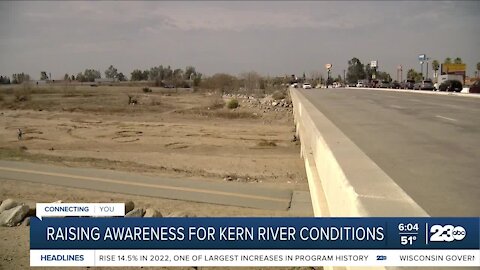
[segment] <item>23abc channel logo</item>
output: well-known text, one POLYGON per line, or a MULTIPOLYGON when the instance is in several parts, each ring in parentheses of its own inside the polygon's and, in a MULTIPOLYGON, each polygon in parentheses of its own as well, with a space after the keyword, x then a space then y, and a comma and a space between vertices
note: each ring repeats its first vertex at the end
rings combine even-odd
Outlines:
POLYGON ((465 229, 464 228, 460 226, 447 225, 441 226, 443 225, 433 225, 430 229, 430 240, 428 241, 435 242, 445 242, 460 241, 464 239, 467 233, 465 229))

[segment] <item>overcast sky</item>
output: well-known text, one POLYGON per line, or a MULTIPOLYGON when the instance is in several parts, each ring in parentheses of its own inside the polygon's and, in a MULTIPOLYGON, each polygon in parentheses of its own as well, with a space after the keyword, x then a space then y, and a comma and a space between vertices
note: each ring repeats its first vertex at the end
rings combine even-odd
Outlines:
POLYGON ((392 78, 396 78, 396 66, 400 64, 404 66, 404 77, 408 68, 420 69, 417 55, 425 53, 429 57, 442 61, 447 57, 461 57, 468 67, 467 74, 472 75, 480 58, 480 1, 453 1, 445 2, 431 1, 339 1, 335 2, 315 1, 304 2, 294 1, 237 2, 203 1, 162 2, 158 1, 112 2, 105 1, 67 2, 54 1, 10 2, 0 1, 0 74, 9 76, 13 73, 25 72, 38 79, 42 70, 52 73, 53 79, 63 78, 64 73, 75 74, 88 68, 94 68, 103 72, 111 64, 128 76, 134 68, 144 69, 160 65, 182 68, 192 64, 199 71, 209 75, 219 72, 235 74, 253 70, 265 75, 308 74, 314 71, 325 73, 324 64, 333 63, 333 75, 342 74, 350 58, 357 57, 364 63, 378 59, 380 69, 391 73, 392 78))

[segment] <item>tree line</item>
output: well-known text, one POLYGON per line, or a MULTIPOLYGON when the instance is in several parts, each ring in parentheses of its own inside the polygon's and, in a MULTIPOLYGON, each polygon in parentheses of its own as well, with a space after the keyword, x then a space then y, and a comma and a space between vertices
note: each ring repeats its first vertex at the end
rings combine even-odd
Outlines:
MULTIPOLYGON (((194 66, 187 66, 184 70, 179 68, 173 69, 169 66, 165 67, 162 65, 145 70, 136 69, 131 72, 130 81, 153 81, 158 85, 171 84, 183 87, 188 85, 199 86, 202 77, 202 73, 198 72, 194 66)), ((85 82, 92 82, 103 77, 100 71, 95 69, 84 69, 86 70, 75 75, 64 74, 63 80, 85 82)), ((30 76, 28 74, 20 73, 12 75, 12 80, 7 76, 0 76, 0 84, 19 84, 30 80, 30 76)), ((104 72, 105 78, 120 81, 127 81, 128 79, 126 75, 125 75, 112 65, 110 65, 104 72)), ((40 80, 51 80, 46 71, 40 71, 40 80)))
POLYGON ((0 84, 20 84, 22 83, 30 80, 30 76, 29 75, 22 72, 22 73, 13 74, 11 79, 7 76, 0 76, 0 84))
MULTIPOLYGON (((274 87, 291 82, 290 78, 286 76, 268 77, 263 77, 254 71, 242 73, 238 77, 224 73, 218 73, 206 78, 192 66, 188 66, 184 69, 174 68, 167 66, 160 65, 144 70, 136 69, 131 72, 130 77, 130 81, 153 81, 158 86, 172 85, 176 87, 180 87, 201 86, 208 89, 218 88, 217 89, 243 88, 247 90, 256 89, 264 90, 268 87, 274 87)), ((364 64, 357 58, 355 57, 348 61, 348 66, 345 79, 347 83, 355 83, 360 80, 370 79, 375 71, 377 80, 393 81, 389 73, 382 71, 375 70, 368 64, 364 64)), ((102 77, 101 71, 93 69, 85 69, 85 71, 73 75, 65 74, 63 79, 71 81, 88 82, 92 82, 102 77)), ((0 75, 0 84, 19 84, 30 80, 30 75, 23 73, 14 73, 11 77, 0 75)), ((123 73, 118 71, 112 64, 104 72, 105 78, 120 81, 126 81, 129 79, 123 73)), ((422 80, 423 75, 413 69, 407 70, 407 79, 412 79, 417 81, 422 80)), ((459 56, 454 59, 447 57, 442 64, 463 64, 462 60, 459 56)), ((313 84, 324 83, 326 80, 320 75, 312 74, 310 79, 313 84)), ((436 73, 440 67, 439 60, 432 60, 432 68, 436 73)), ((46 71, 41 71, 40 76, 41 81, 50 79, 46 71)), ((340 75, 336 78, 328 78, 330 84, 335 81, 339 82, 343 81, 340 75)), ((480 75, 480 62, 476 64, 477 76, 480 75)), ((306 81, 306 77, 304 73, 300 81, 306 81)))
MULTIPOLYGON (((357 58, 355 57, 348 61, 348 68, 346 76, 346 81, 349 83, 355 83, 360 80, 370 79, 372 78, 373 70, 370 66, 370 64, 365 65, 357 58)), ((415 69, 409 69, 407 72, 407 79, 418 81, 423 80, 423 74, 414 70, 415 69)), ((379 80, 383 80, 391 82, 392 80, 391 76, 387 72, 377 71, 376 74, 376 78, 379 80)), ((448 57, 444 60, 443 64, 463 64, 461 57, 457 57, 454 59, 448 57)), ((432 68, 436 73, 440 67, 440 62, 437 60, 432 60, 432 68)), ((477 75, 480 70, 480 62, 478 62, 476 67, 477 75)))
POLYGON ((196 71, 195 67, 191 66, 187 66, 184 70, 177 68, 173 69, 169 66, 165 67, 162 65, 158 66, 149 68, 151 69, 144 70, 136 69, 132 71, 130 81, 154 81, 156 86, 163 86, 167 84, 184 87, 192 85, 198 87, 202 78, 202 73, 196 71))
MULTIPOLYGON (((423 74, 420 72, 418 72, 413 69, 409 69, 407 72, 407 79, 411 80, 420 81, 423 79, 423 74)), ((452 58, 448 57, 443 61, 443 64, 463 64, 462 58, 458 57, 456 57, 452 62, 452 58)), ((432 68, 437 75, 440 68, 441 63, 437 60, 433 60, 432 63, 432 68)), ((480 62, 478 62, 477 65, 477 73, 479 69, 480 71, 480 62)))
POLYGON ((364 65, 358 58, 354 57, 348 61, 348 66, 346 75, 346 79, 347 83, 355 83, 360 80, 371 79, 374 72, 378 80, 391 82, 392 79, 389 73, 382 71, 374 70, 370 63, 364 65))

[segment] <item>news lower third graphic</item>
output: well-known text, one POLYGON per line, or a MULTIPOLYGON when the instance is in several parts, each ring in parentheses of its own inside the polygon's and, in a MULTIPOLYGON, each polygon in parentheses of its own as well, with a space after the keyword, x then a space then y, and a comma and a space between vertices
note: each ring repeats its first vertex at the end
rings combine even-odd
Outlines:
POLYGON ((124 218, 124 204, 55 204, 37 204, 38 217, 31 220, 30 235, 30 266, 234 266, 449 266, 480 266, 479 231, 480 218, 418 218, 410 217, 380 218, 124 218))

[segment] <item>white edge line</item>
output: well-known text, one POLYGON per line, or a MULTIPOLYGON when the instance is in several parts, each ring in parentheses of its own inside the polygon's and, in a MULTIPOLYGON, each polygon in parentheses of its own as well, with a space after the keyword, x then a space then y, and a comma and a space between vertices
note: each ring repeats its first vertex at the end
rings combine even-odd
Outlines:
POLYGON ((442 116, 440 115, 436 115, 436 117, 448 120, 457 122, 459 120, 451 118, 442 116))

